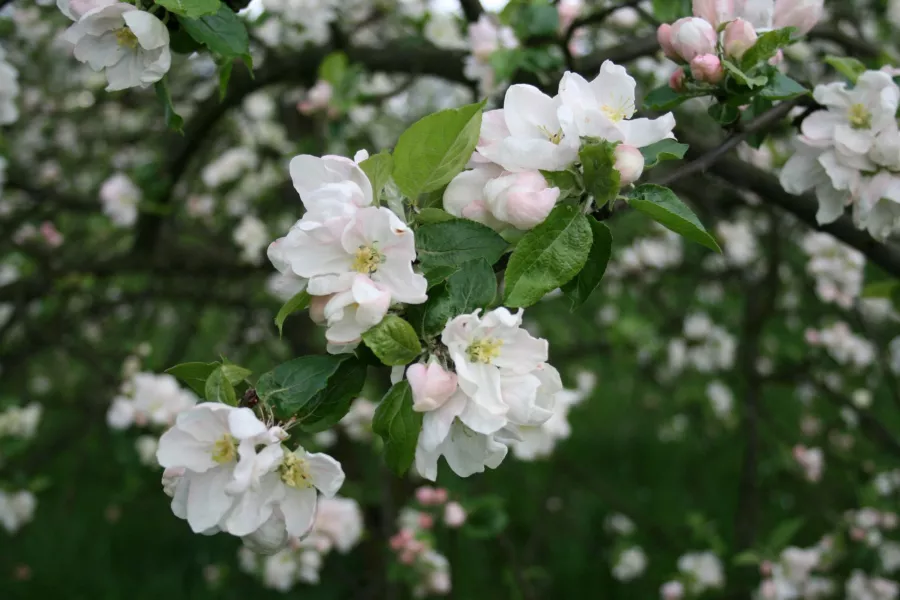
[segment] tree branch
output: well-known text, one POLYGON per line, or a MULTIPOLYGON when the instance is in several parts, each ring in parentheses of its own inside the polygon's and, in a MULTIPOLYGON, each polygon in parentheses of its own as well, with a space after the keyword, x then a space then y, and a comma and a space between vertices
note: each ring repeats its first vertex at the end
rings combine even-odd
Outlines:
POLYGON ((460 0, 460 5, 466 19, 470 23, 477 21, 483 12, 483 9, 479 0, 460 0))

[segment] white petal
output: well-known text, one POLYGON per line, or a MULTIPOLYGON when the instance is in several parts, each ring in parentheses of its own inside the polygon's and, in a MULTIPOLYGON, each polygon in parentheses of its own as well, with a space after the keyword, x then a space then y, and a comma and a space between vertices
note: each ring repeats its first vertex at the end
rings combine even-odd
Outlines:
POLYGON ((334 496, 343 484, 345 476, 341 466, 339 462, 330 456, 323 453, 310 453, 306 458, 308 462, 311 476, 311 480, 313 484, 325 497, 330 498, 334 496))
POLYGON ((447 437, 454 421, 463 411, 468 403, 468 397, 462 392, 458 391, 449 400, 436 410, 427 412, 423 416, 422 426, 417 444, 427 451, 435 451, 447 437))
POLYGON ((196 534, 217 525, 222 518, 231 507, 234 499, 225 493, 225 489, 231 478, 232 468, 228 466, 220 466, 203 473, 190 473, 184 477, 190 477, 187 506, 187 520, 192 529, 196 534))
POLYGON ((167 28, 160 20, 150 13, 143 11, 137 10, 123 13, 123 18, 125 22, 137 38, 140 46, 146 49, 151 49, 160 48, 169 44, 169 34, 167 28))
POLYGON ((667 113, 660 118, 652 119, 639 118, 620 122, 618 126, 623 135, 623 142, 630 145, 640 148, 671 137, 675 124, 673 113, 667 113))
POLYGON ((558 101, 548 96, 533 86, 524 84, 517 84, 509 87, 505 95, 504 108, 504 116, 511 135, 516 138, 539 138, 548 139, 548 135, 556 133, 560 127, 555 113, 559 105, 558 101))
POLYGON ((302 488, 298 489, 288 487, 284 499, 279 506, 284 515, 286 528, 289 535, 296 537, 302 537, 312 527, 316 511, 317 493, 315 488, 302 488))
POLYGON ((232 434, 240 440, 248 439, 266 433, 268 429, 264 423, 259 420, 253 411, 249 408, 237 408, 229 413, 228 418, 229 427, 232 434))
POLYGON ((281 482, 278 474, 272 473, 262 479, 258 488, 252 487, 235 499, 232 507, 228 514, 224 524, 224 529, 235 536, 246 536, 261 527, 272 515, 274 504, 284 499, 286 486, 281 482))
POLYGON ((176 467, 184 467, 194 472, 201 473, 216 467, 217 463, 213 461, 209 444, 198 440, 183 430, 176 427, 169 430, 161 436, 156 454, 159 463, 163 468, 176 467))

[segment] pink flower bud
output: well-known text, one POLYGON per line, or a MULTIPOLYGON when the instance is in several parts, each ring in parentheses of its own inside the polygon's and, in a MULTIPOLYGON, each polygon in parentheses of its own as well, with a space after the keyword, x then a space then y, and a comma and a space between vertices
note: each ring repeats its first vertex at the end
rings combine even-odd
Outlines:
POLYGON ((692 8, 694 16, 705 20, 717 28, 721 24, 734 18, 736 13, 735 6, 735 0, 693 0, 692 8))
POLYGON ((750 23, 741 19, 735 19, 726 26, 724 32, 724 48, 726 55, 739 60, 743 57, 746 51, 754 45, 758 37, 754 28, 750 23))
POLYGON ((690 62, 699 55, 711 54, 715 52, 717 40, 717 33, 710 23, 702 19, 693 17, 687 17, 678 20, 672 25, 671 36, 671 42, 674 49, 685 61, 690 62))
POLYGON ((684 585, 678 581, 670 581, 661 586, 660 593, 663 599, 664 600, 681 600, 684 595, 684 585))
POLYGON ((799 34, 803 35, 809 32, 822 17, 824 12, 824 0, 776 0, 774 10, 774 19, 773 24, 775 28, 782 28, 792 26, 797 28, 799 34))
POLYGON ((639 179, 643 171, 645 161, 643 156, 639 149, 633 146, 625 144, 621 144, 615 147, 615 163, 614 168, 620 173, 620 186, 624 187, 633 183, 639 179))
POLYGON ((306 99, 298 104, 298 110, 304 114, 310 114, 314 112, 328 108, 333 95, 333 89, 330 83, 324 80, 318 80, 314 86, 309 91, 306 99))
POLYGON ((488 208, 495 217, 512 225, 521 230, 531 229, 545 220, 555 205, 560 193, 559 188, 549 187, 545 178, 537 171, 524 171, 526 172, 507 173, 487 182, 484 188, 484 193, 488 208))
POLYGON ((696 80, 714 84, 720 83, 724 77, 724 69, 719 58, 713 54, 706 54, 695 57, 691 62, 691 74, 696 80))
POLYGON ((686 75, 684 70, 682 67, 678 67, 672 74, 669 79, 669 84, 670 88, 677 92, 681 92, 684 91, 684 86, 686 75))
POLYGON ((413 410, 417 412, 426 412, 435 410, 443 406, 457 390, 457 375, 444 369, 433 357, 427 366, 421 362, 408 367, 406 375, 412 390, 413 400, 413 410))
POLYGON ((674 46, 672 44, 672 26, 669 24, 661 24, 657 30, 657 40, 665 55, 671 59, 680 62, 681 58, 675 50, 674 46))
POLYGON ((63 242, 63 235, 58 231, 53 223, 49 221, 44 221, 40 227, 40 232, 48 246, 55 248, 60 246, 63 242))
POLYGON ((760 575, 764 577, 769 577, 772 572, 772 564, 769 560, 765 560, 760 563, 759 568, 760 575))
POLYGON ((308 309, 310 319, 315 323, 320 325, 325 324, 326 319, 325 314, 325 308, 327 304, 332 297, 332 295, 325 296, 312 296, 310 302, 308 309))
POLYGON ((417 554, 423 552, 426 548, 425 544, 420 540, 415 539, 408 542, 407 546, 407 550, 412 553, 417 554))
POLYGON ((437 488, 434 490, 433 503, 437 505, 442 504, 446 502, 448 498, 448 491, 444 488, 437 488))
POLYGON ((434 503, 434 494, 435 490, 430 486, 421 486, 415 490, 415 495, 418 502, 423 505, 427 506, 434 503))
POLYGON ((819 332, 811 328, 805 329, 805 339, 807 343, 811 345, 815 345, 819 344, 820 340, 820 336, 819 332))
POLYGON ((407 565, 411 565, 415 560, 415 554, 409 550, 403 552, 400 556, 400 562, 407 565))
POLYGON ((855 541, 861 541, 865 539, 866 535, 866 531, 859 527, 853 527, 850 531, 850 537, 855 541))
POLYGON ((778 589, 775 581, 771 579, 766 579, 768 580, 763 581, 760 588, 760 594, 762 598, 769 600, 776 600, 779 596, 778 589))
POLYGON ((450 502, 445 506, 444 513, 444 521, 447 526, 453 528, 460 527, 466 520, 467 514, 464 508, 457 502, 450 502))
POLYGON ((389 541, 389 545, 393 550, 398 551, 406 547, 408 540, 402 533, 403 532, 399 532, 391 537, 389 541))
POLYGON ((777 66, 781 64, 784 60, 784 52, 780 49, 768 60, 768 64, 773 66, 777 66))
POLYGON ((434 519, 431 514, 424 513, 420 513, 418 519, 419 524, 420 528, 425 529, 431 529, 434 523, 434 519))

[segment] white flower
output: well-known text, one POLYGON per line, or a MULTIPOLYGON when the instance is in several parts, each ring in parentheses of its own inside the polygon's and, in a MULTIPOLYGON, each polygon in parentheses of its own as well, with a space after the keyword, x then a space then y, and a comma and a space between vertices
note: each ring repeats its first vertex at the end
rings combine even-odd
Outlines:
POLYGON ((139 86, 144 87, 160 80, 170 68, 171 59, 168 30, 158 18, 127 3, 118 3, 95 8, 83 14, 64 34, 64 39, 74 45, 74 57, 97 71, 105 69, 108 81, 107 92, 139 86))
POLYGON ((480 60, 487 61, 494 52, 502 48, 513 48, 518 47, 518 42, 512 29, 506 26, 497 26, 489 14, 483 12, 477 21, 468 26, 469 43, 474 56, 480 60))
POLYGON ((725 420, 731 417, 734 404, 734 397, 730 388, 721 381, 716 380, 709 383, 706 389, 706 393, 714 412, 718 418, 725 420))
POLYGON ((604 524, 607 530, 620 535, 629 535, 635 531, 635 526, 632 520, 624 514, 618 513, 614 513, 606 517, 604 524))
POLYGON ((448 464, 455 474, 461 477, 467 477, 473 474, 483 472, 485 468, 497 468, 508 452, 507 444, 512 440, 513 433, 503 429, 494 434, 488 435, 475 432, 462 423, 449 408, 454 407, 461 411, 466 399, 462 394, 457 394, 439 411, 426 413, 415 454, 415 464, 417 472, 427 479, 434 481, 437 476, 437 462, 440 456, 444 456, 448 464), (439 421, 431 419, 432 434, 426 433, 425 422, 432 415, 442 414, 448 417, 439 421))
POLYGON ((155 466, 158 464, 156 460, 156 452, 158 448, 158 438, 151 435, 141 435, 135 441, 135 447, 141 463, 150 466, 155 466))
POLYGON ((647 557, 643 550, 637 546, 633 546, 626 549, 620 553, 612 571, 613 576, 620 581, 627 582, 637 578, 643 573, 647 565, 647 557))
POLYGON ((214 160, 206 165, 201 172, 201 179, 207 187, 214 188, 237 179, 245 172, 255 170, 259 162, 259 157, 253 149, 243 146, 239 146, 225 151, 214 160))
POLYGON ((631 119, 635 111, 635 81, 624 68, 605 60, 597 77, 590 83, 576 73, 566 72, 561 80, 559 90, 563 108, 559 113, 565 129, 567 120, 571 120, 578 135, 595 137, 640 148, 671 137, 675 122, 674 115, 668 113, 657 119, 631 119))
POLYGON ((348 412, 341 420, 339 424, 344 430, 348 437, 352 440, 360 442, 367 442, 372 440, 372 432, 371 425, 377 405, 366 398, 361 397, 355 399, 351 404, 348 412))
POLYGON ((444 191, 443 202, 445 210, 456 217, 465 218, 481 223, 497 230, 503 229, 504 224, 494 216, 488 207, 485 195, 485 187, 488 183, 502 174, 503 170, 498 166, 488 163, 479 163, 472 169, 463 171, 453 178, 444 191))
POLYGON ((8 493, 0 490, 0 523, 9 534, 14 534, 24 525, 32 520, 37 503, 35 496, 30 492, 26 490, 22 490, 14 493, 8 493))
POLYGON ((107 422, 113 429, 125 429, 134 424, 141 426, 170 426, 178 414, 193 407, 197 401, 196 396, 191 392, 180 387, 176 379, 169 374, 137 373, 125 383, 126 395, 117 396, 113 401, 107 414, 107 422))
POLYGON ((7 437, 15 437, 26 440, 34 437, 42 415, 43 409, 41 405, 37 403, 29 403, 26 407, 12 406, 8 408, 0 414, 0 438, 7 437))
POLYGON ((322 498, 319 503, 311 535, 323 536, 340 552, 346 554, 359 542, 362 536, 364 525, 362 512, 358 503, 353 499, 336 496, 332 498, 322 498))
POLYGON ((368 178, 356 162, 345 157, 330 155, 319 157, 308 155, 298 155, 290 161, 289 170, 294 185, 306 209, 305 220, 325 222, 328 218, 339 216, 352 216, 357 208, 370 206, 373 201, 372 187, 368 178))
POLYGON ((502 113, 509 135, 498 140, 486 138, 484 130, 477 146, 478 152, 486 158, 500 165, 508 171, 544 170, 557 171, 564 170, 576 160, 580 144, 579 133, 571 120, 561 119, 559 109, 562 104, 559 96, 552 98, 531 85, 515 84, 506 91, 502 113))
POLYGON ((713 552, 689 553, 682 556, 678 559, 678 570, 690 577, 690 588, 692 592, 699 594, 709 589, 717 589, 723 587, 725 582, 724 571, 721 561, 713 552))
POLYGON ((0 46, 0 124, 5 125, 11 124, 17 121, 19 116, 18 108, 16 104, 16 100, 19 94, 18 76, 18 72, 14 67, 4 60, 5 54, 4 50, 0 46))
POLYGON ((900 588, 896 582, 877 577, 869 577, 859 569, 853 571, 851 576, 847 581, 845 586, 846 600, 896 600, 900 592, 900 588))
POLYGON ((426 39, 436 47, 453 50, 464 49, 468 46, 467 42, 463 37, 460 31, 457 18, 453 14, 440 12, 432 12, 426 25, 423 32, 426 39))
POLYGON ((122 173, 117 173, 104 181, 98 194, 103 205, 103 211, 117 226, 130 227, 137 219, 138 211, 137 207, 142 197, 141 191, 131 180, 128 176, 122 173))
POLYGON ((253 215, 245 214, 233 233, 233 240, 241 249, 241 259, 246 262, 256 264, 261 263, 261 251, 267 246, 269 237, 265 224, 259 219, 253 215))
POLYGON ((567 419, 570 408, 582 402, 586 396, 594 389, 592 383, 576 390, 560 389, 555 395, 555 403, 552 416, 544 423, 538 426, 519 426, 519 432, 521 440, 512 443, 512 449, 516 458, 527 461, 550 456, 557 442, 568 438, 571 432, 571 428, 567 419))
POLYGON ((506 173, 487 182, 484 188, 484 193, 487 207, 498 220, 508 223, 520 230, 531 229, 545 220, 554 207, 560 194, 559 188, 549 186, 543 175, 538 171, 524 171, 516 173, 506 173))
POLYGON ((881 544, 878 549, 879 559, 883 569, 887 573, 892 573, 900 569, 900 543, 889 541, 881 544))

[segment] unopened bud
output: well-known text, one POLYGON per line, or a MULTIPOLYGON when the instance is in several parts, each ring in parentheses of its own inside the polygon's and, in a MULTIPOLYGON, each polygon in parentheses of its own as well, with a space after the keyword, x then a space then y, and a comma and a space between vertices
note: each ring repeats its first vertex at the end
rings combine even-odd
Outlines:
POLYGON ((672 25, 671 36, 671 43, 675 51, 687 62, 691 62, 695 57, 715 52, 717 40, 716 30, 705 20, 693 17, 687 17, 678 20, 672 25))
POLYGON ((755 44, 758 37, 754 28, 750 23, 741 19, 736 19, 728 24, 724 31, 724 49, 727 56, 740 60, 749 48, 755 44))
POLYGON ((681 92, 684 91, 684 86, 686 75, 684 70, 682 67, 678 67, 672 74, 669 79, 669 85, 671 89, 677 92, 681 92))
POLYGON ((443 406, 456 391, 457 387, 457 374, 446 370, 433 357, 427 366, 423 363, 418 363, 409 367, 406 373, 406 377, 412 390, 413 402, 413 410, 417 412, 426 412, 435 410, 443 406))
POLYGON ((639 179, 642 174, 644 167, 644 158, 639 149, 633 146, 625 144, 621 144, 615 147, 615 161, 614 168, 620 173, 620 186, 624 187, 633 183, 639 179))
POLYGON ((560 193, 558 187, 549 187, 547 181, 539 171, 527 171, 505 174, 491 180, 483 187, 488 209, 499 219, 508 223, 521 230, 531 229, 545 220, 555 205, 560 193))
POLYGON ((680 62, 681 58, 676 51, 672 43, 672 26, 669 24, 661 24, 657 30, 657 40, 666 56, 671 59, 680 62))
POLYGON ((721 82, 724 77, 724 69, 719 58, 713 54, 706 54, 695 57, 691 62, 691 73, 695 80, 715 84, 721 82))

